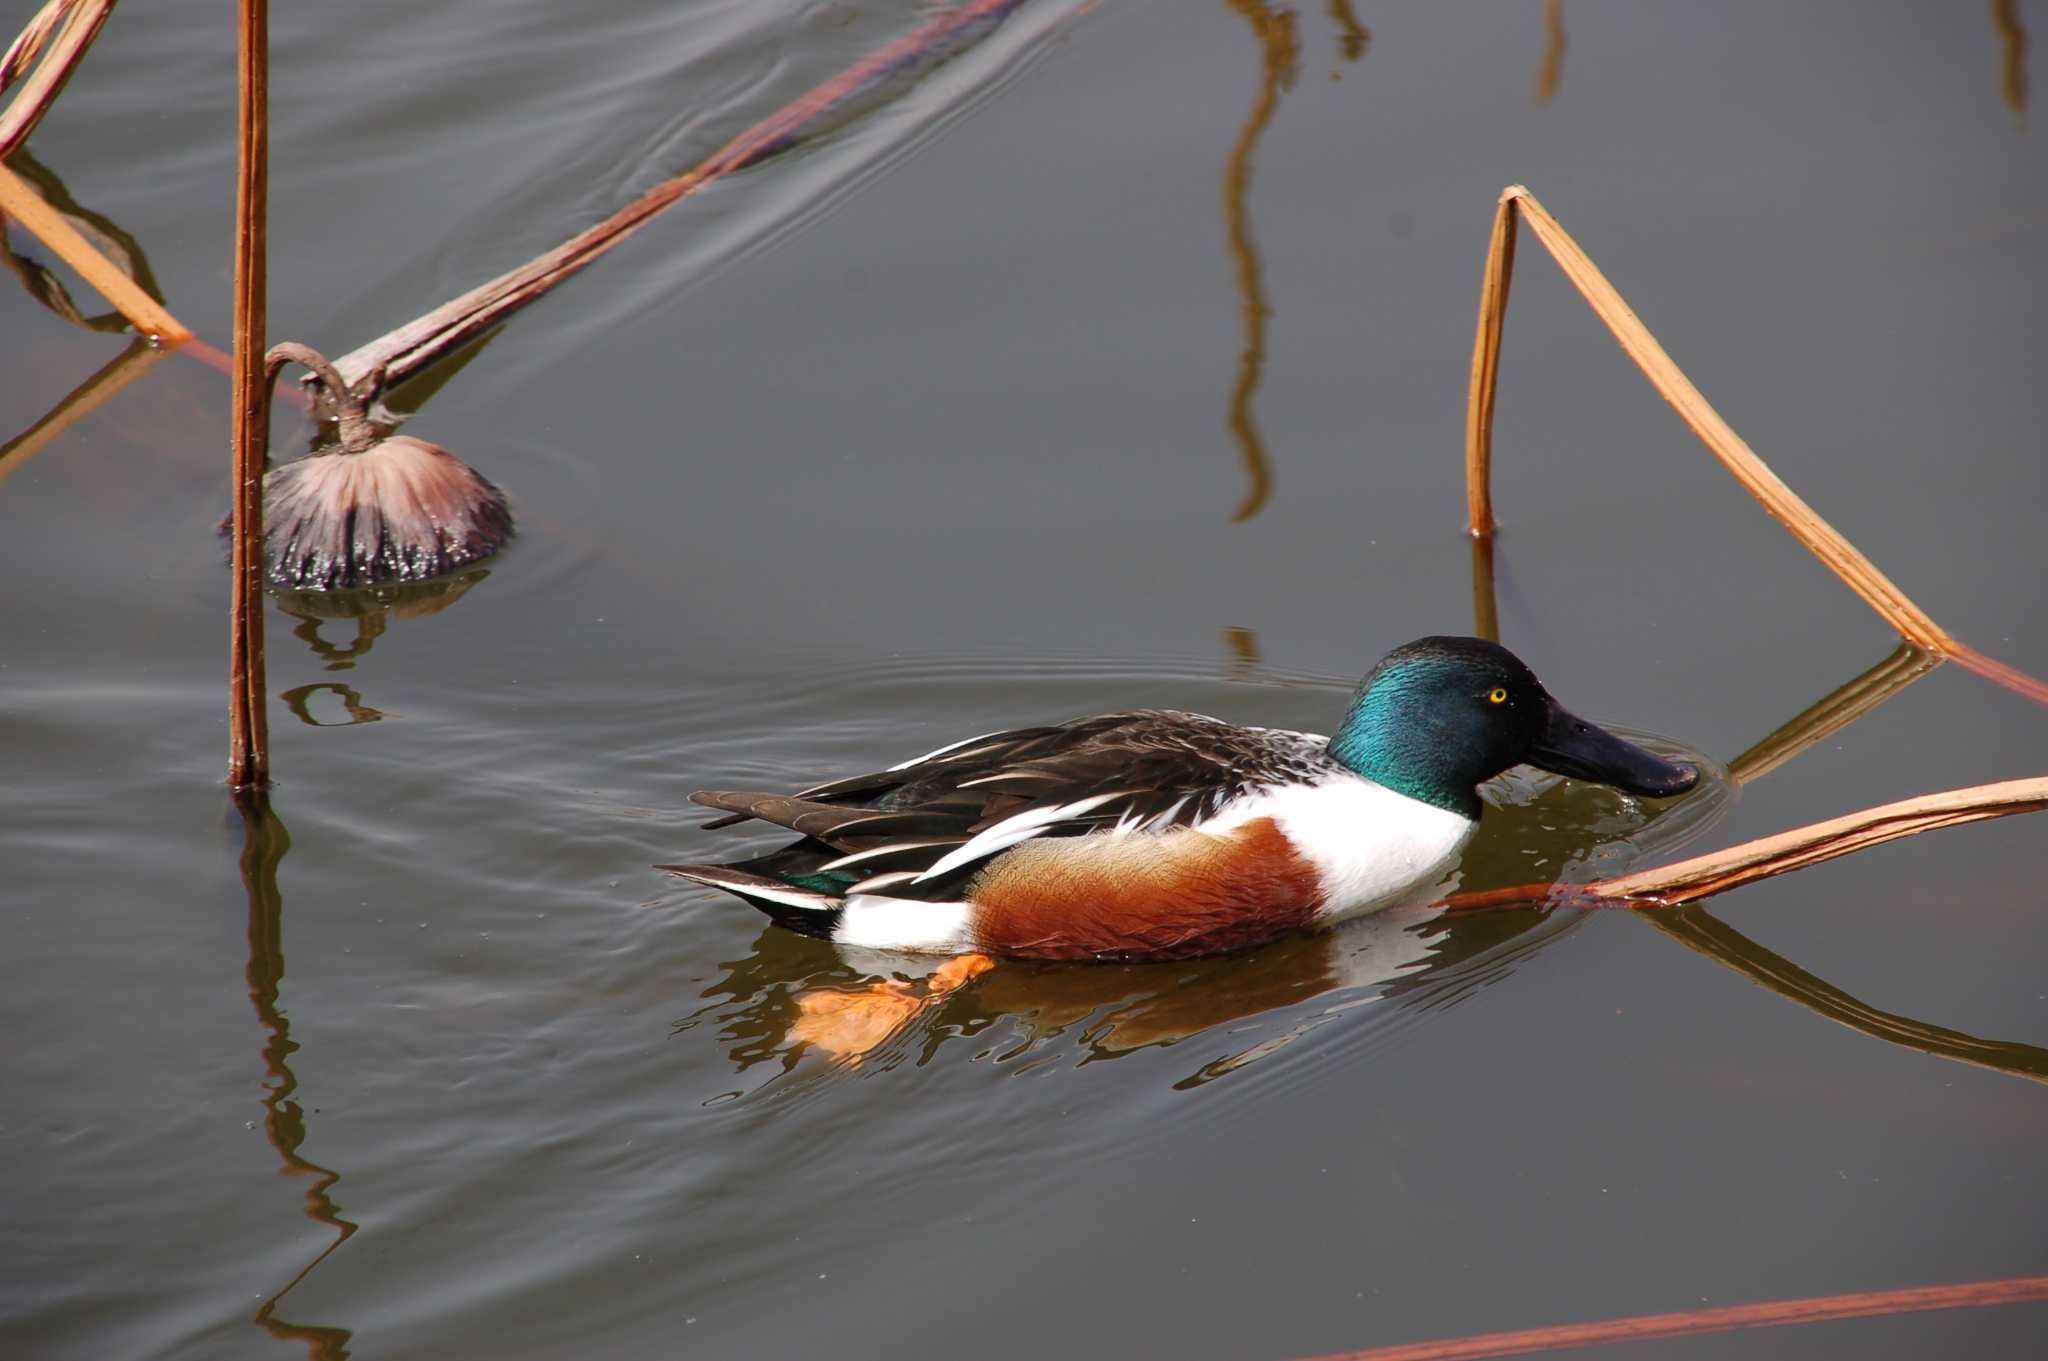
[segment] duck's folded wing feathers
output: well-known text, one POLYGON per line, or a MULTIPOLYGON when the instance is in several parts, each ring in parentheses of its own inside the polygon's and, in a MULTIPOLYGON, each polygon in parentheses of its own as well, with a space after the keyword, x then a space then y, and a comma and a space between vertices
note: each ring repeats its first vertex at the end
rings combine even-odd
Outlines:
POLYGON ((891 769, 811 787, 797 795, 704 790, 691 798, 739 817, 760 818, 815 839, 842 854, 834 871, 862 871, 886 881, 889 895, 921 898, 952 893, 988 859, 1027 840, 1104 832, 1153 833, 1200 825, 1237 797, 1260 787, 1325 774, 1330 767, 1318 744, 1296 735, 1243 729, 1195 715, 1160 711, 1135 711, 978 737, 891 769))

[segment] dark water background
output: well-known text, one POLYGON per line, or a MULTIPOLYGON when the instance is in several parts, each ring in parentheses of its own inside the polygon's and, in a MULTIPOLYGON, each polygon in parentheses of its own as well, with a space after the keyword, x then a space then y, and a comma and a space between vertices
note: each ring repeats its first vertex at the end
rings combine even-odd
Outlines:
MULTIPOLYGON (((2043 825, 2026 817, 1919 838, 1717 900, 1738 941, 1718 961, 1619 913, 1382 924, 1186 967, 1005 969, 947 999, 857 1067, 785 1043, 795 994, 869 969, 648 867, 760 844, 740 830, 700 833, 695 786, 787 783, 884 764, 976 730, 1142 703, 1326 730, 1351 679, 1390 644, 1472 625, 1458 448, 1481 251, 1500 186, 1531 184, 1756 449, 1956 635, 2042 675, 2040 393, 2048 215, 2039 129, 2007 67, 2010 5, 1568 5, 1551 96, 1542 6, 1366 6, 1336 7, 1044 0, 818 142, 706 191, 510 326, 426 403, 408 430, 448 445, 512 492, 523 536, 462 596, 369 625, 269 615, 276 819, 251 839, 218 783, 224 767, 226 380, 177 355, 32 455, 0 458, 0 1354, 30 1358, 883 1356, 1272 1358, 1545 1322, 2048 1271, 2048 1120, 2043 825), (2006 1070, 1948 1062, 1831 1022, 1723 965, 1776 957, 1896 1018, 1998 1042, 2006 1070)), ((277 6, 270 335, 345 351, 573 232, 932 11, 907 3, 277 6)), ((1895 640, 1714 467, 1530 241, 1515 283, 1499 416, 1501 630, 1573 708, 1727 760, 1887 653, 1895 640)), ((1474 885, 1657 860, 1913 793, 2043 770, 2048 713, 1949 667, 1771 774, 1658 819, 1606 793, 1513 783, 1467 874, 1474 885)), ((179 317, 216 343, 229 331, 233 7, 165 1, 120 9, 30 150, 76 200, 134 235, 179 317)), ((1645 1357, 2026 1355, 2048 1341, 2048 1310, 2032 1306, 1640 1347, 1645 1357)), ((64 322, 0 286, 0 433, 26 430, 124 344, 64 322)))

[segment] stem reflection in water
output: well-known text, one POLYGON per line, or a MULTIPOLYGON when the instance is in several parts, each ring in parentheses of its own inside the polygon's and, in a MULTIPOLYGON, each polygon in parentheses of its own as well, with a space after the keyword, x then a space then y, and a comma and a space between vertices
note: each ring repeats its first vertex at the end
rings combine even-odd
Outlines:
POLYGON ((282 900, 277 881, 277 868, 291 846, 288 832, 260 790, 236 797, 246 836, 239 866, 247 898, 249 954, 246 973, 249 995, 267 1037, 263 1047, 265 1134, 281 1161, 280 1175, 313 1178, 305 1193, 305 1215, 337 1232, 334 1241, 264 1302, 251 1320, 278 1338, 304 1341, 311 1361, 344 1361, 351 1330, 293 1323, 275 1315, 280 1301, 356 1231, 358 1225, 345 1219, 329 1194, 341 1174, 307 1160, 299 1151, 308 1134, 304 1109, 293 1097, 299 1082, 286 1060, 299 1048, 289 1037, 289 1023, 278 1004, 285 964, 282 943, 282 900))
POLYGON ((1563 57, 1567 46, 1562 11, 1562 0, 1545 0, 1544 19, 1546 46, 1535 84, 1534 97, 1537 104, 1547 104, 1555 95, 1560 85, 1563 57))
POLYGON ((1262 377, 1265 354, 1266 324, 1271 312, 1264 293, 1261 265, 1251 230, 1249 207, 1253 151, 1275 112, 1280 93, 1290 87, 1297 71, 1298 45, 1295 13, 1287 9, 1273 10, 1261 0, 1230 0, 1231 6, 1249 22, 1262 47, 1261 89, 1228 160, 1224 181, 1224 206, 1229 245, 1235 264, 1245 339, 1229 407, 1229 426, 1239 446, 1251 487, 1232 517, 1234 523, 1255 517, 1270 495, 1270 470, 1252 405, 1262 377))
MULTIPOLYGON (((1697 905, 1643 909, 1633 914, 1681 943, 1755 983, 1822 1016, 1878 1040, 2038 1082, 2048 1082, 2048 1051, 2018 1042, 1984 1040, 1973 1035, 1874 1008, 1759 945, 1697 905)), ((1902 638, 1892 653, 1786 721, 1729 763, 1728 778, 1734 786, 1762 777, 1868 714, 1941 665, 1941 659, 1902 638)), ((1497 640, 1498 610, 1494 595, 1494 539, 1489 535, 1474 539, 1473 586, 1477 627, 1497 640)))
POLYGON ((2001 42, 2000 87, 2004 101, 2015 117, 2019 129, 2023 131, 2029 90, 2025 61, 2028 36, 2021 17, 2018 0, 1992 0, 1992 18, 2001 42))
POLYGON ((2019 1042, 1990 1040, 1873 1007, 1760 945, 1696 905, 1676 908, 1646 908, 1634 914, 1681 944, 1825 1018, 1882 1041, 2035 1082, 2048 1083, 2048 1050, 2019 1042))

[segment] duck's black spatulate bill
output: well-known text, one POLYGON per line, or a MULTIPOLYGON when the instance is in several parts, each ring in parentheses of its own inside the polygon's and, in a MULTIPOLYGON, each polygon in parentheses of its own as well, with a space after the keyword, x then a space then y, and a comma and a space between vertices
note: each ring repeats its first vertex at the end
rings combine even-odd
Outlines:
POLYGON ((1690 766, 1667 761, 1576 716, 1550 698, 1544 727, 1527 757, 1530 764, 1567 777, 1606 784, 1637 796, 1659 798, 1682 794, 1697 784, 1699 773, 1690 766))

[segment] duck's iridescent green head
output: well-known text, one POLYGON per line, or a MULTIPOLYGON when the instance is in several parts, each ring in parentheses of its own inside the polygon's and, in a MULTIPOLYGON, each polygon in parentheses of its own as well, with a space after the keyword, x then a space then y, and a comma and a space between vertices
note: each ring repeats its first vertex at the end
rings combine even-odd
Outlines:
POLYGON ((1574 716, 1553 699, 1525 664, 1501 646, 1474 637, 1426 637, 1394 650, 1363 680, 1348 714, 1330 742, 1330 754, 1347 767, 1388 788, 1442 808, 1476 818, 1482 808, 1475 786, 1512 766, 1526 763, 1569 777, 1599 782, 1644 797, 1668 797, 1689 790, 1699 778, 1694 768, 1666 761, 1574 716))

